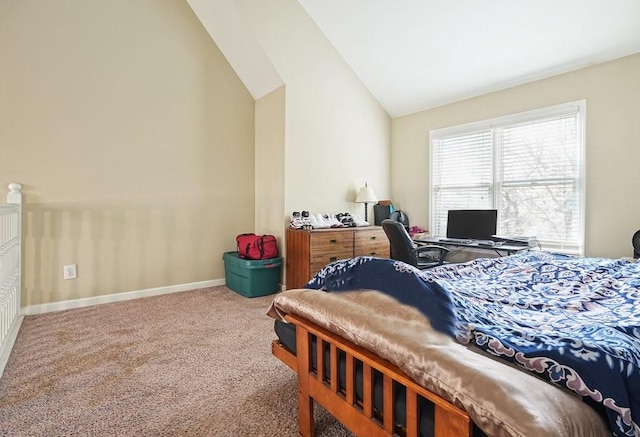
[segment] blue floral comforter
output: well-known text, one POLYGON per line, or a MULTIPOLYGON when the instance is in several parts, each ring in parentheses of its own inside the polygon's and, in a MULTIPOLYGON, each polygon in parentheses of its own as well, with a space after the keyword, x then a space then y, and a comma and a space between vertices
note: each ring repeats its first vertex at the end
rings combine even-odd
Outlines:
POLYGON ((429 318, 434 328, 450 334, 463 343, 473 343, 488 353, 513 363, 553 383, 569 389, 603 406, 615 436, 640 436, 640 275, 640 263, 600 258, 584 258, 541 252, 530 252, 501 258, 479 259, 463 264, 452 264, 421 271, 401 262, 365 257, 331 263, 313 278, 306 287, 334 291, 362 288, 379 290, 393 296, 401 302, 416 307, 429 318))

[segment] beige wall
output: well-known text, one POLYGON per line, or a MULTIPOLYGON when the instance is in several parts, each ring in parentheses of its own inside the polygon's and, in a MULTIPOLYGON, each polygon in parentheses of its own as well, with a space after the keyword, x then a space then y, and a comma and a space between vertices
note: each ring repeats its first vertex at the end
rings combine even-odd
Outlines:
POLYGON ((631 256, 631 236, 640 226, 640 203, 633 192, 638 183, 637 164, 640 160, 640 79, 640 55, 635 55, 558 76, 395 119, 392 123, 392 196, 397 206, 407 211, 413 223, 428 226, 428 207, 429 156, 428 137, 430 130, 472 122, 577 100, 586 99, 586 256, 631 256))
POLYGON ((390 118, 306 13, 297 0, 237 0, 239 9, 286 85, 285 110, 285 190, 283 215, 287 217, 294 211, 308 210, 313 213, 326 212, 349 212, 363 215, 363 206, 354 204, 357 189, 367 181, 381 199, 390 195, 389 145, 390 139, 390 118))
POLYGON ((27 305, 223 278, 222 252, 235 249, 235 235, 254 229, 254 101, 185 2, 148 0, 20 1, 0 0, 0 185, 15 181, 25 185, 25 263, 23 305, 27 305), (65 281, 62 277, 62 265, 78 263, 78 280, 65 281))
POLYGON ((282 213, 284 209, 285 139, 285 98, 286 88, 283 86, 264 97, 256 101, 255 114, 255 211, 256 234, 272 234, 276 236, 280 248, 284 247, 284 231, 282 213))

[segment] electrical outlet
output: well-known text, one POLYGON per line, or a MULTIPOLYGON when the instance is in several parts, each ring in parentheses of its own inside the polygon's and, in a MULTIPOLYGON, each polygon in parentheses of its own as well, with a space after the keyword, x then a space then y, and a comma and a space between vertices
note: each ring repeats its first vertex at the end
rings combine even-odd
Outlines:
POLYGON ((76 264, 72 264, 70 265, 65 265, 63 269, 63 275, 65 280, 72 279, 76 279, 77 275, 76 264))

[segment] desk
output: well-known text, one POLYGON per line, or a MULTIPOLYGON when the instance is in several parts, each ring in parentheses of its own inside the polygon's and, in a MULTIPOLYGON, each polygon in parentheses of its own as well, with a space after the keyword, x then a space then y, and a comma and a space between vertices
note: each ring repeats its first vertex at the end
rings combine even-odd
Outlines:
POLYGON ((536 245, 529 246, 504 244, 497 244, 492 246, 483 244, 473 240, 469 243, 442 241, 440 238, 434 237, 419 239, 413 240, 417 243, 428 244, 435 244, 447 247, 455 247, 478 250, 492 251, 496 253, 500 256, 510 255, 519 252, 533 249, 537 247, 536 245))

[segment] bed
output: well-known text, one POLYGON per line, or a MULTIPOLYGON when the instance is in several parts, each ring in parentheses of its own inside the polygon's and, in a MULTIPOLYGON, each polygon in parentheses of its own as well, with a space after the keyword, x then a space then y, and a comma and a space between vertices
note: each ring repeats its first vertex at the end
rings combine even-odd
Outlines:
POLYGON ((358 435, 432 435, 437 436, 506 435, 510 436, 553 435, 561 436, 640 435, 636 417, 640 412, 640 374, 638 368, 640 353, 640 263, 620 260, 573 257, 543 252, 531 252, 502 258, 484 259, 422 271, 397 261, 363 257, 329 263, 304 289, 283 291, 274 298, 269 314, 275 318, 279 338, 273 342, 272 353, 297 373, 300 433, 313 436, 313 403, 317 402, 358 435))

